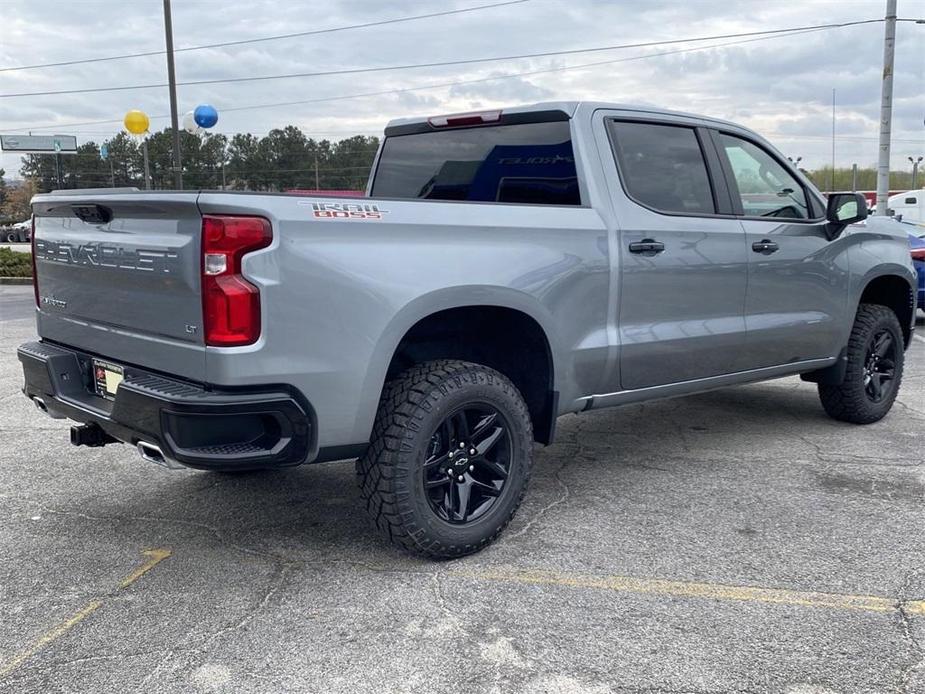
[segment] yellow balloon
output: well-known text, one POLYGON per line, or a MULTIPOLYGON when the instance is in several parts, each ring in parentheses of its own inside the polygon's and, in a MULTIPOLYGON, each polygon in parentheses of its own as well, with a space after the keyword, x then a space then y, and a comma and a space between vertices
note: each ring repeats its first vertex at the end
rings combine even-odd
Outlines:
POLYGON ((149 128, 149 119, 146 113, 139 110, 131 110, 126 115, 124 119, 124 125, 126 130, 130 133, 136 135, 140 135, 146 133, 149 128))

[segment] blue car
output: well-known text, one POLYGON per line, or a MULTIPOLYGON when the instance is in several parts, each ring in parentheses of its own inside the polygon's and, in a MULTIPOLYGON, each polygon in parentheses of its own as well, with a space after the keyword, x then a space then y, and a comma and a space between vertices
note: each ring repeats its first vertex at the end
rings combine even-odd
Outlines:
POLYGON ((919 308, 925 310, 925 234, 918 236, 909 231, 909 240, 910 248, 913 259, 913 264, 917 273, 917 304, 919 308))

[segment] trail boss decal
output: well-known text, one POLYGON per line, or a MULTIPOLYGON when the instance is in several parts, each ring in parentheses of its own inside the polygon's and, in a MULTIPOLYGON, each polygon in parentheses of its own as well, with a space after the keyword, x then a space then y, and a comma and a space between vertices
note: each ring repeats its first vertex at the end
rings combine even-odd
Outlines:
POLYGON ((356 219, 381 220, 383 215, 389 211, 380 209, 377 204, 362 203, 300 202, 301 205, 310 205, 313 211, 313 217, 323 219, 356 219))

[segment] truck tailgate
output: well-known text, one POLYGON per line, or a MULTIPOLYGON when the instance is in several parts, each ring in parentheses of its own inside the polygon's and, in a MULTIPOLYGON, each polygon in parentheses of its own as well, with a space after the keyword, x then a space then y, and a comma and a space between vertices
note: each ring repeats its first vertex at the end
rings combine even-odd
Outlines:
POLYGON ((35 255, 39 297, 38 328, 41 337, 127 364, 143 364, 148 368, 203 381, 205 372, 205 350, 202 334, 202 307, 200 295, 200 252, 201 218, 197 205, 198 193, 112 192, 82 191, 41 196, 33 205, 35 217, 35 255))

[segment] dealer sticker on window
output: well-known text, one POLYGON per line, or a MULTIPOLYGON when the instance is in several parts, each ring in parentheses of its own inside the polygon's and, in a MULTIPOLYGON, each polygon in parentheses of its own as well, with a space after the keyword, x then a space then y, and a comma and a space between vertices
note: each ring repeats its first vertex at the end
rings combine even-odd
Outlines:
POLYGON ((114 400, 118 386, 123 381, 124 375, 124 371, 122 366, 117 365, 93 358, 92 363, 94 373, 95 389, 97 395, 109 400, 114 400))

